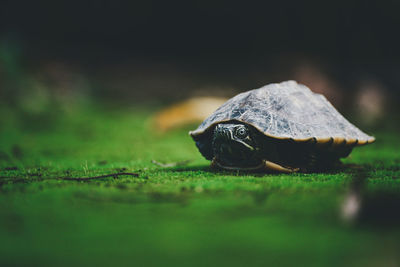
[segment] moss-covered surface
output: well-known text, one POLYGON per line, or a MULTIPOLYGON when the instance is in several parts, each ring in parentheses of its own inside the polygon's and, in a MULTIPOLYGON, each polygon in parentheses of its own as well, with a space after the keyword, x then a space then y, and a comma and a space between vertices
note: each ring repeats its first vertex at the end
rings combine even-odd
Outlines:
POLYGON ((256 174, 217 172, 211 170, 207 161, 202 158, 187 133, 190 128, 177 130, 164 134, 157 133, 151 126, 151 109, 118 110, 98 108, 31 115, 2 109, 0 138, 0 264, 53 265, 124 265, 147 266, 181 265, 276 266, 286 265, 293 266, 394 266, 400 264, 400 143, 396 131, 378 130, 372 133, 378 138, 375 144, 355 149, 349 158, 345 159, 345 168, 334 172, 313 174, 256 174), (351 194, 361 201, 361 210, 353 220, 343 220, 342 207, 351 194), (134 173, 138 176, 120 176, 84 181, 75 181, 59 179, 65 177, 88 177, 119 172, 134 173), (166 163, 190 160, 187 165, 166 168, 153 164, 152 160, 166 163))

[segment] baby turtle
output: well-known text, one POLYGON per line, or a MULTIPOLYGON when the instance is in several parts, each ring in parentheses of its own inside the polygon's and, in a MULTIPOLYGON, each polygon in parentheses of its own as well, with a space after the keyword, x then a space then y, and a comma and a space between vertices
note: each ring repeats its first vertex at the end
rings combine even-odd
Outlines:
POLYGON ((190 133, 202 155, 207 159, 212 161, 212 166, 230 170, 270 170, 284 172, 304 171, 302 172, 325 170, 333 167, 340 163, 339 159, 348 156, 354 147, 374 142, 375 138, 366 134, 345 119, 331 104, 324 96, 314 93, 307 87, 294 81, 287 81, 280 83, 270 84, 266 86, 236 95, 221 106, 210 116, 200 124, 198 128, 190 133))

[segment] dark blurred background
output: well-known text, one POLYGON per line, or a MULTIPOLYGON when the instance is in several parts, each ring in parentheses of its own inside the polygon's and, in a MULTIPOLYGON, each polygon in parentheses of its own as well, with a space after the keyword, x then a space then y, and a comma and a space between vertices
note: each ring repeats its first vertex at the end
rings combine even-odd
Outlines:
POLYGON ((400 1, 394 1, 237 1, 84 1, 50 0, 40 1, 16 0, 0 2, 0 96, 9 103, 24 105, 33 99, 59 98, 73 102, 85 98, 136 103, 144 100, 162 103, 178 100, 194 95, 215 95, 230 96, 237 92, 259 87, 272 82, 294 79, 309 86, 315 91, 324 93, 338 107, 364 106, 377 114, 399 100, 400 74, 400 1))

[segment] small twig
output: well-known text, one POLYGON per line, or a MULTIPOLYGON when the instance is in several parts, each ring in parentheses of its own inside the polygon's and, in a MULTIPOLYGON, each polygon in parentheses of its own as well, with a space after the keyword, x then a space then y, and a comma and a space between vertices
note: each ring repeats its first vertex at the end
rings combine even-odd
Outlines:
POLYGON ((3 168, 3 170, 8 171, 18 170, 18 167, 13 166, 11 167, 7 167, 3 168))
MULTIPOLYGON (((33 179, 28 179, 19 177, 15 177, 7 176, 9 177, 4 176, 0 176, 0 178, 4 179, 4 180, 0 182, 0 187, 4 184, 8 182, 16 183, 23 182, 32 182, 36 181, 53 180, 61 180, 80 181, 84 181, 112 177, 117 178, 118 176, 122 176, 124 175, 128 176, 139 177, 139 173, 129 173, 122 172, 118 173, 115 173, 104 175, 89 177, 50 177, 32 180, 33 179), (5 180, 4 178, 9 179, 11 180, 5 180)), ((147 175, 146 176, 141 178, 145 179, 148 179, 147 175)))
POLYGON ((180 166, 183 166, 189 163, 192 160, 186 160, 177 162, 169 163, 162 163, 155 160, 150 161, 154 164, 164 168, 180 166))
POLYGON ((127 176, 139 177, 139 174, 137 173, 129 173, 119 172, 121 173, 116 173, 104 175, 89 177, 64 177, 58 178, 64 180, 82 181, 89 180, 100 179, 109 177, 113 177, 118 178, 116 177, 124 175, 127 176))

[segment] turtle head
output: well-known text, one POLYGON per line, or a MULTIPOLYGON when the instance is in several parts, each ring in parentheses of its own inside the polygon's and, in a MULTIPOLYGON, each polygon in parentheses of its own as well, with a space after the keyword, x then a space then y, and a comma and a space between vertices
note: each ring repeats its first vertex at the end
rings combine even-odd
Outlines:
POLYGON ((257 145, 256 134, 254 129, 245 124, 239 123, 221 123, 216 125, 213 135, 212 146, 214 156, 218 163, 224 166, 241 167, 246 168, 256 166, 260 164, 261 160, 258 154, 259 148, 257 145))

